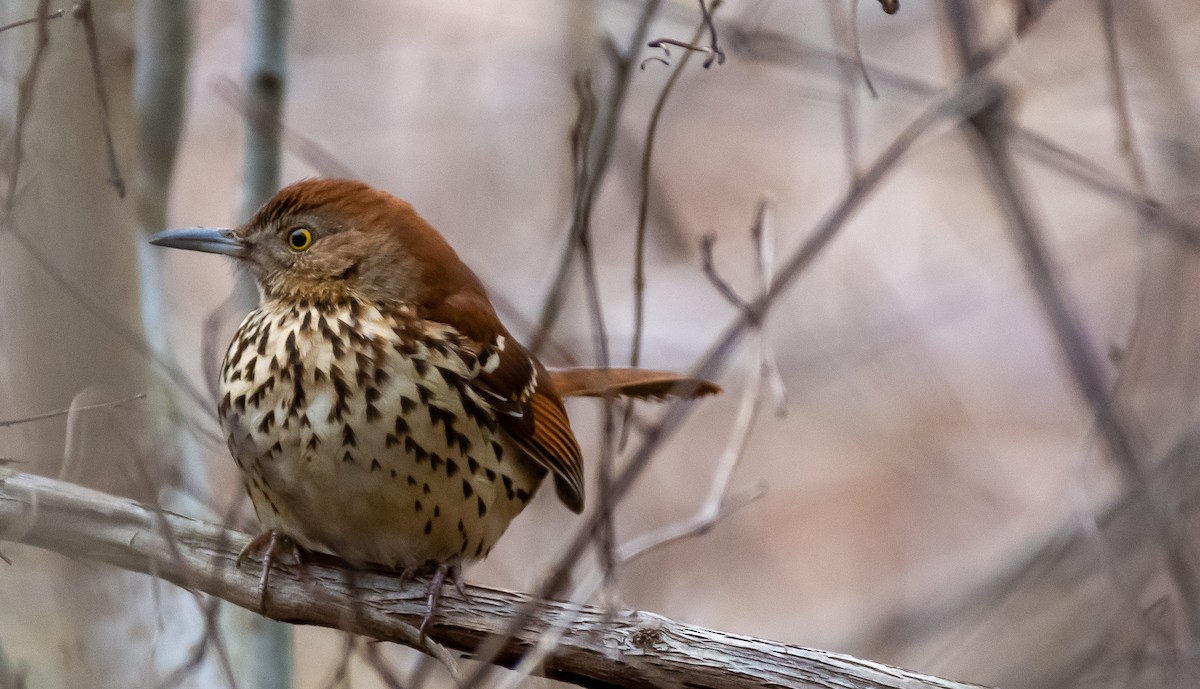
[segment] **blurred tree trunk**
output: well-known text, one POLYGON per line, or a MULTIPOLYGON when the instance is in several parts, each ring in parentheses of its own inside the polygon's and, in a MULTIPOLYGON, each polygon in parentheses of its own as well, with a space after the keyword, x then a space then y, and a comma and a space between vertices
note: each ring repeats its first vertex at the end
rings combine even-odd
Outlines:
MULTIPOLYGON (((280 134, 286 83, 286 50, 290 5, 289 0, 253 0, 249 5, 246 68, 248 117, 245 130, 243 193, 240 216, 244 221, 280 187, 280 134)), ((233 665, 240 684, 265 689, 289 689, 292 685, 294 658, 294 635, 291 626, 233 606, 225 606, 222 629, 230 636, 233 665)), ((241 271, 232 294, 205 323, 210 339, 216 332, 216 348, 208 356, 220 355, 238 323, 258 302, 257 288, 247 271, 241 271)), ((208 370, 218 370, 214 364, 208 370)))
MULTIPOLYGON (((0 229, 0 340, 7 373, 0 396, 0 416, 11 418, 81 404, 121 399, 142 391, 151 395, 143 402, 10 428, 4 431, 2 453, 41 473, 64 476, 87 485, 154 501, 157 486, 174 482, 171 470, 157 458, 162 394, 156 387, 141 328, 137 246, 141 242, 134 203, 119 197, 110 177, 104 131, 84 22, 73 19, 68 16, 46 22, 49 35, 23 134, 23 156, 11 212, 0 229)), ((30 686, 141 686, 156 675, 150 668, 176 665, 186 643, 167 643, 173 635, 197 628, 191 596, 169 592, 147 579, 105 567, 88 566, 23 549, 8 553, 16 563, 2 574, 0 635, 14 663, 28 665, 30 686)), ((124 169, 132 162, 137 138, 132 92, 132 0, 97 3, 91 9, 116 158, 124 169)), ((37 25, 7 31, 1 42, 9 81, 0 96, 6 152, 3 173, 11 177, 18 104, 15 80, 24 75, 36 48, 37 25)), ((0 23, 37 16, 38 2, 19 0, 0 5, 0 23)))

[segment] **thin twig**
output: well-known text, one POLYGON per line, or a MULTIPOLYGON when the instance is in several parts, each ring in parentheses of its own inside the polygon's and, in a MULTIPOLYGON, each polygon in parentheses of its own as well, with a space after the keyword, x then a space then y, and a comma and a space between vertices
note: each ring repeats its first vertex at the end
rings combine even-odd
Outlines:
MULTIPOLYGON (((635 239, 634 279, 634 318, 630 360, 630 366, 639 366, 644 333, 646 277, 645 272, 645 251, 649 205, 652 157, 659 127, 666 103, 690 59, 692 52, 687 52, 677 64, 663 86, 654 105, 647 127, 640 168, 639 203, 635 239)), ((692 39, 693 44, 700 39, 707 27, 711 32, 715 43, 715 29, 711 28, 711 15, 701 0, 704 16, 692 39)), ((713 11, 719 8, 721 1, 717 0, 713 3, 713 11)))
MULTIPOLYGON (((705 534, 719 521, 763 495, 765 491, 761 486, 732 499, 728 497, 728 489, 734 471, 744 454, 750 433, 755 424, 762 399, 761 384, 769 374, 764 356, 769 350, 760 327, 755 327, 761 346, 755 349, 758 355, 747 367, 747 381, 732 434, 714 472, 707 498, 692 516, 637 537, 621 545, 615 552, 614 563, 623 566, 653 550, 684 539, 705 534)), ((591 603, 608 575, 605 571, 602 576, 590 576, 574 589, 570 598, 577 606, 567 610, 557 618, 551 628, 544 630, 536 645, 497 689, 514 689, 528 676, 534 673, 554 650, 584 605, 591 603)), ((710 262, 706 267, 706 273, 729 291, 738 308, 745 308, 745 304, 712 269, 710 262)), ((756 243, 761 242, 762 204, 759 204, 751 230, 756 243)), ((759 262, 760 287, 765 291, 769 286, 770 268, 759 262)))
MULTIPOLYGON (((197 667, 203 659, 208 645, 212 644, 217 653, 218 662, 230 689, 240 689, 223 641, 220 637, 217 618, 218 610, 217 599, 203 601, 194 584, 194 578, 189 572, 181 575, 181 587, 192 592, 196 604, 202 611, 205 623, 203 643, 191 657, 197 667)), ((184 556, 185 546, 181 544, 175 531, 175 526, 160 503, 156 501, 146 507, 163 541, 163 553, 175 566, 186 567, 184 556)), ((134 460, 132 464, 134 470, 130 476, 131 482, 139 487, 142 492, 148 495, 157 495, 156 483, 149 474, 143 461, 134 460)), ((222 547, 228 546, 228 539, 222 534, 217 544, 222 547)), ((156 578, 158 566, 162 566, 162 562, 154 562, 156 578)), ((186 676, 189 668, 182 676, 186 676)))
POLYGON ((99 53, 96 31, 92 13, 91 0, 80 0, 73 9, 72 14, 83 26, 95 87, 100 118, 105 143, 108 169, 108 181, 115 189, 119 198, 125 198, 126 186, 119 167, 112 135, 109 110, 99 53))
MULTIPOLYGON (((573 224, 581 228, 576 236, 589 315, 592 323, 595 359, 600 368, 608 368, 611 362, 607 333, 596 271, 589 217, 590 205, 584 198, 589 192, 589 176, 585 174, 578 178, 582 182, 575 191, 575 212, 585 215, 573 218, 573 224)), ((613 461, 615 457, 613 441, 615 428, 614 399, 605 396, 602 407, 602 430, 598 464, 598 489, 597 511, 602 517, 602 527, 597 531, 598 549, 607 584, 615 585, 615 539, 612 504, 610 493, 613 461)), ((594 104, 587 105, 587 93, 581 93, 579 125, 572 138, 582 148, 577 151, 577 158, 586 170, 594 119, 588 115, 589 110, 594 113, 594 104)))
MULTIPOLYGON (((856 66, 849 63, 839 63, 838 77, 839 91, 839 103, 842 127, 843 151, 847 173, 852 186, 857 181, 859 164, 858 107, 856 76, 856 66)), ((865 74, 861 54, 858 47, 854 16, 848 21, 841 11, 841 0, 825 0, 826 9, 833 35, 840 44, 849 46, 851 53, 855 55, 858 67, 865 74)))
POLYGON ((718 42, 718 33, 714 23, 713 14, 720 4, 722 0, 713 0, 712 7, 707 7, 704 0, 698 0, 703 19, 704 24, 707 28, 709 33, 709 47, 711 54, 709 58, 703 65, 706 69, 711 66, 713 58, 716 57, 719 64, 723 64, 726 58, 724 53, 720 48, 718 42))
POLYGON ((859 25, 859 0, 851 0, 850 32, 854 57, 864 82, 872 98, 877 100, 879 95, 872 81, 862 53, 859 25))
POLYGON ((24 151, 24 134, 32 104, 46 48, 49 44, 48 18, 50 0, 39 0, 35 19, 37 28, 34 49, 28 67, 18 83, 17 92, 17 109, 12 139, 11 150, 12 156, 9 168, 8 188, 5 200, 5 215, 11 216, 16 202, 20 168, 23 161, 24 151))
MULTIPOLYGON (((775 241, 768 218, 769 200, 765 197, 760 199, 756 207, 754 220, 751 226, 751 236, 755 249, 756 265, 762 288, 765 292, 774 278, 775 252, 775 241)), ((769 344, 769 338, 765 335, 765 322, 761 328, 763 332, 760 339, 766 378, 775 406, 776 417, 786 416, 787 391, 774 351, 769 344)))
POLYGON ((1126 83, 1119 52, 1119 45, 1116 34, 1114 6, 1112 0, 1098 0, 1102 25, 1105 39, 1108 72, 1112 90, 1113 109, 1117 119, 1119 149, 1128 160, 1135 191, 1141 196, 1146 196, 1147 185, 1144 165, 1140 151, 1136 143, 1126 83))
MULTIPOLYGON (((702 53, 708 56, 703 64, 704 69, 709 69, 715 61, 717 65, 723 65, 726 59, 726 55, 720 48, 718 44, 718 35, 713 18, 713 12, 721 5, 721 0, 714 0, 711 8, 705 4, 705 0, 698 0, 702 17, 701 27, 695 36, 688 42, 667 38, 661 38, 648 42, 647 47, 662 49, 669 60, 670 53, 666 46, 671 45, 685 49, 685 57, 694 52, 702 53), (698 45, 699 38, 706 30, 709 36, 709 42, 707 46, 698 45)), ((668 65, 670 61, 658 58, 652 58, 668 65)), ((641 65, 644 69, 645 62, 641 65)))
MULTIPOLYGON (((762 384, 772 375, 768 365, 769 347, 762 331, 762 321, 751 321, 753 334, 759 341, 757 346, 751 348, 752 356, 747 366, 746 383, 731 434, 714 473, 706 499, 691 518, 644 535, 625 544, 619 554, 623 564, 654 549, 681 539, 705 533, 725 515, 760 497, 765 491, 760 487, 731 502, 728 493, 733 474, 743 457, 763 401, 762 384)), ((770 286, 771 266, 756 257, 761 293, 765 294, 770 286)), ((757 245, 763 245, 761 228, 764 204, 759 203, 751 227, 751 235, 757 245)), ((705 273, 721 291, 732 290, 716 272, 710 258, 706 260, 705 273)), ((731 294, 741 309, 749 308, 746 302, 731 294)), ((706 253, 711 256, 711 242, 707 242, 709 249, 706 253)), ((759 251, 757 256, 763 256, 765 252, 759 251)))
POLYGON ((279 120, 279 113, 264 109, 251 101, 245 90, 230 78, 222 76, 211 81, 211 87, 220 99, 241 114, 247 125, 262 136, 268 136, 270 131, 275 130, 282 146, 307 164, 321 176, 352 179, 357 177, 351 168, 341 161, 329 150, 279 120))
MULTIPOLYGON (((1135 204, 1152 229, 1163 232, 1192 249, 1200 249, 1200 226, 1176 215, 1154 197, 1142 195, 1116 180, 1107 171, 1041 134, 1009 122, 1011 142, 1014 149, 1096 192, 1135 204)), ((760 30, 750 31, 738 25, 729 25, 726 30, 735 49, 749 58, 787 66, 810 68, 822 61, 830 62, 835 68, 842 63, 855 63, 855 57, 838 51, 812 45, 780 33, 760 30)), ((872 63, 867 66, 878 81, 907 93, 924 98, 936 96, 941 88, 933 83, 898 71, 886 64, 872 63)))
POLYGON ((389 689, 403 689, 404 685, 391 666, 379 651, 379 643, 368 642, 358 645, 358 653, 374 671, 382 683, 389 689))
MULTIPOLYGON (((212 418, 212 403, 187 377, 178 367, 154 352, 142 336, 103 306, 98 299, 77 286, 17 227, 10 215, 7 224, 9 232, 47 276, 105 328, 122 340, 135 352, 152 364, 172 383, 189 397, 195 405, 206 413, 206 418, 212 418)), ((197 423, 181 412, 181 419, 189 429, 218 446, 224 446, 225 441, 211 430, 197 423)))
POLYGON ((1200 250, 1200 227, 1176 215, 1154 197, 1128 188, 1107 171, 1041 134, 1027 130, 1009 128, 1009 135, 1011 147, 1033 160, 1075 181, 1104 196, 1131 204, 1152 229, 1161 232, 1193 251, 1200 250))
POLYGON ((539 327, 530 343, 530 350, 536 355, 542 351, 545 338, 552 332, 566 297, 567 287, 577 248, 579 235, 589 230, 593 204, 607 172, 611 158, 620 119, 633 75, 632 67, 652 21, 662 4, 662 0, 646 0, 626 52, 622 54, 613 47, 610 51, 614 72, 613 84, 603 115, 601 132, 597 141, 587 143, 585 149, 596 153, 576 162, 576 188, 580 190, 573 208, 572 221, 564 248, 538 319, 539 327), (586 173, 584 178, 580 178, 581 172, 586 173))
POLYGON ((705 276, 723 298, 736 308, 744 309, 746 304, 727 281, 720 276, 715 266, 714 250, 717 237, 716 233, 709 233, 701 238, 700 246, 702 261, 702 269, 705 276))
MULTIPOLYGON (((35 16, 27 19, 15 21, 4 25, 0 25, 0 32, 39 22, 39 17, 35 16)), ((46 19, 54 19, 64 17, 64 10, 60 8, 52 13, 46 15, 46 19)))
POLYGON ((74 413, 117 407, 147 397, 143 392, 125 399, 98 403, 64 409, 60 409, 15 419, 5 420, 0 420, 0 427, 5 427, 58 417, 74 413))

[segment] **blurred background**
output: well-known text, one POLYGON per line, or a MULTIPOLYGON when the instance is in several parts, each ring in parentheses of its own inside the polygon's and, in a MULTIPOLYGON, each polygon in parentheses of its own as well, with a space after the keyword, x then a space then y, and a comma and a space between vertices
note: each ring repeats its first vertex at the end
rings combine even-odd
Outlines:
MULTIPOLYGON (((593 326, 577 261, 554 290, 569 239, 577 178, 570 137, 580 106, 573 82, 587 72, 597 102, 589 159, 610 155, 598 178, 590 228, 612 363, 628 364, 633 353, 638 205, 646 203, 644 366, 688 370, 739 314, 703 271, 702 238, 713 235, 715 271, 745 300, 762 289, 750 228, 764 199, 766 237, 780 260, 799 248, 896 136, 963 74, 945 4, 908 0, 891 16, 873 0, 728 0, 713 13, 723 63, 701 66, 708 54, 646 47, 657 37, 712 46, 694 1, 577 0, 300 2, 116 0, 75 5, 9 0, 0 5, 0 25, 63 9, 64 15, 0 31, 0 192, 0 422, 74 406, 69 415, 0 427, 0 456, 20 470, 50 475, 252 530, 253 516, 215 421, 211 373, 253 295, 224 258, 147 248, 144 237, 167 226, 236 224, 278 186, 309 176, 352 175, 411 201, 485 281, 511 331, 526 343, 536 339, 552 292, 564 298, 541 353, 547 365, 597 364, 593 326)), ((721 370, 722 396, 704 401, 669 439, 616 513, 619 542, 689 518, 704 502, 744 406, 761 409, 728 487, 731 497, 763 492, 703 534, 653 551, 621 568, 610 601, 707 627, 841 652, 979 684, 1019 687, 1196 686, 1197 648, 1181 570, 1167 567, 1161 527, 1130 494, 1036 294, 1006 215, 982 169, 977 137, 951 118, 925 132, 771 309, 763 333, 777 372, 760 385, 758 340, 749 336, 721 370)), ((963 0, 975 16, 974 45, 994 52, 989 71, 1007 87, 1008 131, 1019 189, 1161 513, 1180 527, 1182 560, 1193 562, 1200 486, 1196 465, 1198 238, 1200 6, 1186 0, 963 0)), ((5 543, 0 571, 0 687, 227 687, 204 623, 205 602, 166 584, 68 556, 5 543)), ((242 686, 382 686, 335 630, 282 627, 222 606, 220 629, 242 686)), ((484 563, 467 570, 469 582, 528 591, 546 573, 578 520, 543 490, 484 563)), ((601 404, 575 399, 568 406, 587 457, 601 451, 601 404)), ((402 678, 417 666, 419 654, 392 645, 380 649, 402 678)), ((638 405, 629 449, 662 409, 638 405)))

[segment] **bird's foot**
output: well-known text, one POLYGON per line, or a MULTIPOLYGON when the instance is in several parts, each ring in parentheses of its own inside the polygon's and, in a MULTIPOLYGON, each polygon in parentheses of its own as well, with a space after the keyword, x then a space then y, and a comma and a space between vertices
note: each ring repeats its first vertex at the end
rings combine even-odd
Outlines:
POLYGON ((443 562, 436 565, 426 589, 428 603, 426 612, 419 627, 420 637, 424 640, 440 601, 442 591, 448 579, 452 581, 459 595, 465 599, 467 598, 463 582, 462 565, 458 562, 443 562))
POLYGON ((236 560, 236 566, 240 567, 245 559, 249 556, 261 556, 262 562, 262 569, 259 582, 260 612, 265 614, 266 610, 271 570, 282 548, 286 554, 290 555, 293 562, 300 570, 303 576, 306 569, 305 562, 300 548, 294 539, 273 529, 271 529, 253 538, 240 552, 236 560))

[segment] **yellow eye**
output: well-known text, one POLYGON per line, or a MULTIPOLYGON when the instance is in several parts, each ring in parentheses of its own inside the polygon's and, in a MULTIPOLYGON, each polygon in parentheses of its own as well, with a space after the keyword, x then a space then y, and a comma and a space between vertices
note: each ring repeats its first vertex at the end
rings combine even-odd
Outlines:
POLYGON ((307 249, 313 244, 313 236, 311 231, 306 228, 298 228, 291 231, 287 238, 288 246, 294 251, 299 252, 307 249))

